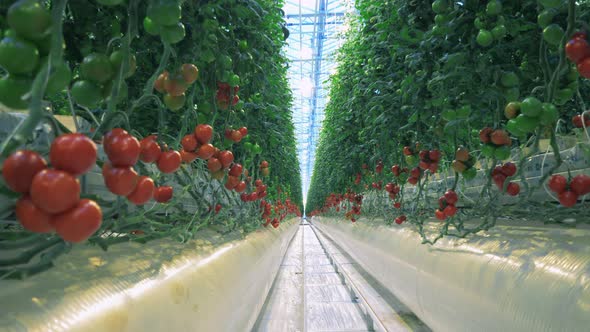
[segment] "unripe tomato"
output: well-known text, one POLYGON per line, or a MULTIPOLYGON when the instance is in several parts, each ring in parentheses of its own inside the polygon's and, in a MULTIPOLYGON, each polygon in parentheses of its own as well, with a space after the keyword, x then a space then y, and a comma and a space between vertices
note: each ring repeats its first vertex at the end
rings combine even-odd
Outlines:
POLYGON ((74 243, 78 243, 86 240, 91 236, 99 229, 102 222, 102 212, 100 206, 94 201, 87 199, 81 199, 75 207, 61 214, 54 216, 52 220, 52 224, 57 234, 66 241, 74 243))
POLYGON ((69 134, 65 134, 58 137, 52 142, 50 150, 50 160, 53 167, 57 169, 66 171, 74 175, 80 175, 87 172, 95 165, 97 157, 97 148, 94 142, 86 136, 78 133, 73 133, 69 134))
POLYGON ((78 202, 80 198, 80 185, 78 180, 67 172, 51 169, 44 169, 35 175, 32 182, 30 190, 31 198, 35 205, 45 212, 51 214, 61 213, 75 206, 78 202))
POLYGON ((26 195, 17 200, 15 211, 17 219, 24 228, 29 231, 39 233, 48 233, 54 229, 50 223, 51 215, 38 208, 32 201, 28 195, 26 195))
POLYGON ((157 166, 159 170, 163 173, 172 173, 176 171, 180 167, 182 160, 180 153, 177 151, 170 150, 170 151, 163 152, 157 162, 157 166))
POLYGON ((191 84, 193 83, 197 80, 199 72, 197 67, 193 64, 183 64, 181 67, 181 71, 183 78, 184 79, 186 83, 191 84))
POLYGON ((122 135, 117 135, 110 138, 104 142, 106 153, 113 166, 120 167, 132 166, 137 163, 141 150, 140 142, 134 137, 128 134, 120 134, 122 135))
POLYGON ((154 83, 154 89, 159 92, 162 93, 166 92, 165 87, 165 83, 168 79, 169 74, 168 71, 165 70, 158 76, 154 83))
POLYGON ((157 187, 154 192, 154 200, 160 203, 164 203, 170 201, 170 200, 173 196, 173 188, 170 186, 160 186, 162 187, 157 187))
POLYGON ((172 111, 176 111, 181 109, 185 104, 186 98, 185 94, 184 93, 178 96, 173 96, 169 94, 164 95, 163 100, 166 107, 172 111))
POLYGON ((102 169, 103 178, 106 186, 113 194, 122 196, 126 196, 130 194, 135 188, 137 184, 139 177, 135 170, 131 167, 113 167, 109 162, 105 162, 102 169))
POLYGON ((132 203, 136 205, 142 205, 148 202, 153 196, 155 188, 155 185, 152 179, 146 176, 140 176, 136 187, 132 193, 127 196, 127 199, 132 203))
POLYGON ((94 83, 90 81, 86 80, 80 80, 75 82, 72 86, 70 90, 72 97, 76 103, 85 107, 89 108, 93 108, 97 107, 103 98, 100 87, 94 83))
POLYGON ((24 193, 29 192, 34 176, 47 167, 46 161, 36 152, 28 150, 19 150, 8 157, 4 162, 2 168, 2 174, 8 187, 15 192, 24 193))
POLYGON ((543 29, 543 39, 550 45, 556 46, 559 45, 563 37, 564 33, 564 31, 562 27, 557 24, 554 23, 549 25, 543 29))
POLYGON ((491 32, 487 30, 483 29, 481 29, 478 34, 476 38, 476 42, 481 46, 483 47, 487 47, 491 45, 493 41, 493 36, 491 32))
POLYGON ((19 37, 13 36, 7 36, 0 41, 0 66, 4 68, 9 73, 12 75, 28 74, 37 68, 39 61, 39 54, 38 50, 34 44, 19 37))
POLYGON ((39 41, 48 35, 51 29, 51 16, 48 10, 44 7, 40 1, 32 0, 20 0, 13 3, 8 9, 6 19, 9 26, 19 35, 29 40, 39 41))
POLYGON ((114 73, 112 65, 109 59, 106 55, 99 53, 93 53, 86 56, 83 61, 80 65, 80 74, 81 78, 94 82, 94 83, 103 84, 110 80, 114 77, 114 73))
POLYGON ((183 95, 187 89, 188 86, 186 82, 181 78, 172 78, 168 77, 168 78, 164 83, 164 88, 167 93, 171 96, 177 97, 183 95))
POLYGON ((163 42, 171 44, 175 44, 183 40, 186 34, 185 27, 181 22, 179 22, 173 25, 166 25, 160 27, 160 35, 163 42))

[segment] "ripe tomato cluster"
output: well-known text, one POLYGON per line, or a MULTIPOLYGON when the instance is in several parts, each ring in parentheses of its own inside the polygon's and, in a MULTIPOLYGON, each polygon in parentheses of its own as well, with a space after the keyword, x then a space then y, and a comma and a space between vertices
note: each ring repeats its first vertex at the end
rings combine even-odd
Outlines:
POLYGON ((217 82, 218 88, 216 95, 216 99, 218 107, 222 110, 228 110, 231 100, 231 105, 234 106, 240 101, 238 94, 240 88, 238 84, 232 85, 225 82, 217 82))
POLYGON ((436 150, 421 150, 419 153, 419 159, 420 157, 419 165, 420 169, 425 170, 423 171, 429 170, 433 174, 437 172, 438 168, 438 164, 441 157, 441 151, 434 149, 436 150))
POLYGON ((565 47, 566 56, 567 56, 569 60, 576 64, 579 74, 585 78, 590 78, 590 46, 587 41, 587 37, 586 33, 582 32, 576 32, 572 37, 566 44, 565 47))
MULTIPOLYGON (((42 70, 49 70, 48 56, 51 46, 52 19, 50 13, 41 2, 26 0, 15 1, 8 9, 5 21, 10 29, 4 30, 4 37, 0 42, 0 66, 8 74, 0 79, 0 102, 11 108, 18 109, 25 109, 28 104, 27 98, 33 82, 33 78, 42 70)), ((54 94, 63 90, 69 85, 72 75, 71 70, 65 62, 51 63, 51 69, 45 90, 46 94, 54 94)))
POLYGON ((452 163, 452 166, 455 172, 462 174, 464 178, 468 180, 473 179, 477 175, 477 171, 474 166, 476 161, 474 157, 470 154, 468 149, 464 147, 459 147, 455 153, 455 158, 452 163))
POLYGON ((390 182, 385 185, 385 189, 388 193, 391 200, 395 200, 397 196, 401 190, 401 187, 398 185, 390 182))
POLYGON ((413 185, 416 185, 420 179, 422 175, 422 172, 420 168, 418 167, 414 167, 410 172, 410 176, 407 181, 409 183, 413 185))
POLYGON ((406 215, 401 215, 397 217, 396 216, 395 220, 394 220, 396 224, 400 225, 407 220, 407 219, 406 215))
POLYGON ((185 93, 189 86, 195 82, 198 78, 199 72, 198 68, 193 64, 183 64, 181 67, 171 73, 166 70, 161 73, 154 82, 154 89, 159 92, 164 94, 163 101, 167 108, 173 111, 180 110, 185 105, 186 99, 185 93))
POLYGON ((557 194, 560 204, 566 207, 573 207, 577 202, 578 198, 587 194, 590 193, 590 176, 584 174, 580 174, 573 177, 570 181, 561 175, 553 175, 548 182, 549 189, 557 194))
POLYGON ((267 193, 267 185, 265 185, 261 179, 257 179, 255 182, 255 190, 250 193, 243 193, 240 195, 240 199, 244 202, 248 202, 258 200, 263 198, 266 197, 267 193))
POLYGON ((505 130, 499 129, 494 129, 487 127, 482 129, 479 133, 479 137, 481 142, 483 143, 482 148, 482 154, 489 158, 494 158, 500 160, 506 159, 510 157, 510 148, 512 141, 508 134, 505 130))
POLYGON ((248 131, 247 127, 242 127, 236 130, 229 128, 225 130, 225 138, 230 140, 234 142, 235 143, 239 143, 243 138, 247 136, 248 132, 248 131))
POLYGON ((458 196, 455 191, 451 190, 447 190, 444 195, 440 197, 438 201, 439 205, 439 209, 435 210, 435 217, 440 220, 445 220, 445 219, 453 216, 457 213, 458 209, 457 210, 456 204, 458 200, 458 196))
MULTIPOLYGON (((506 182, 507 177, 513 176, 517 173, 517 168, 515 164, 511 162, 504 163, 506 164, 496 166, 491 173, 492 179, 496 185, 500 190, 504 190, 505 180, 506 182)), ((509 182, 506 189, 506 193, 511 196, 517 196, 520 191, 520 185, 514 182, 509 182)))
POLYGON ((76 177, 82 175, 87 172, 95 165, 97 157, 97 147, 92 140, 81 134, 65 134, 56 138, 51 145, 49 154, 51 169, 47 164, 45 160, 36 152, 28 150, 21 150, 12 154, 3 163, 2 174, 6 183, 11 190, 23 194, 16 204, 16 215, 23 228, 33 232, 44 233, 55 231, 62 239, 74 243, 84 241, 98 230, 102 222, 102 212, 97 203, 91 200, 80 198, 81 189, 79 181, 76 177))

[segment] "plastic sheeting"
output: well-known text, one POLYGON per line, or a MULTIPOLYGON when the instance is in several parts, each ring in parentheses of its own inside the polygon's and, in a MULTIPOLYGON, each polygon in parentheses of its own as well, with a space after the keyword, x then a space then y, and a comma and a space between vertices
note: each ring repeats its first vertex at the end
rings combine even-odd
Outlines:
POLYGON ((243 237, 239 234, 222 235, 212 232, 203 231, 198 239, 183 245, 169 241, 154 241, 144 245, 129 243, 110 247, 108 252, 84 245, 76 246, 72 252, 59 258, 52 269, 23 281, 0 281, 0 331, 102 331, 116 332, 123 331, 247 331, 254 325, 258 312, 262 307, 287 247, 297 228, 298 221, 283 222, 278 229, 269 228, 254 232, 243 237))
POLYGON ((488 232, 465 239, 445 238, 433 246, 423 245, 412 225, 390 226, 368 224, 363 219, 353 224, 347 221, 315 217, 314 224, 340 245, 362 266, 394 294, 435 331, 589 331, 590 324, 590 229, 570 229, 544 226, 540 223, 516 222, 512 225, 499 225, 488 232))

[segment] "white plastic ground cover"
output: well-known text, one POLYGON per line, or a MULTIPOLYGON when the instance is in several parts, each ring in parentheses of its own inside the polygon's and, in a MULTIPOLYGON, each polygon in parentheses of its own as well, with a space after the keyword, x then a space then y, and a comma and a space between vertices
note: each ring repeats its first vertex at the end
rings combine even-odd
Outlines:
POLYGON ((184 245, 170 241, 155 241, 144 244, 123 244, 110 247, 108 252, 84 245, 76 246, 72 252, 59 258, 54 268, 23 281, 0 281, 0 331, 82 331, 86 332, 207 331, 250 331, 266 298, 289 243, 298 227, 298 218, 281 224, 278 229, 266 228, 246 235, 232 234, 223 236, 211 231, 203 231, 199 238, 184 245))
POLYGON ((538 224, 498 225, 488 232, 462 239, 444 238, 432 246, 421 244, 420 238, 411 225, 389 226, 363 223, 363 219, 353 224, 348 221, 314 217, 314 224, 343 248, 365 269, 404 303, 424 322, 435 331, 590 331, 590 230, 543 227, 538 224))

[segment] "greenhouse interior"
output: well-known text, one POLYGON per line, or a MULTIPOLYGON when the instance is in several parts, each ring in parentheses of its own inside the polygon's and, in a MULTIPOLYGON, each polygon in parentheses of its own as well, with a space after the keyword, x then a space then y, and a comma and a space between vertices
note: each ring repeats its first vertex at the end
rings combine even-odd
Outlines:
POLYGON ((96 332, 199 331, 203 332, 522 331, 590 331, 590 109, 590 0, 1 0, 0 13, 0 332, 96 332))

